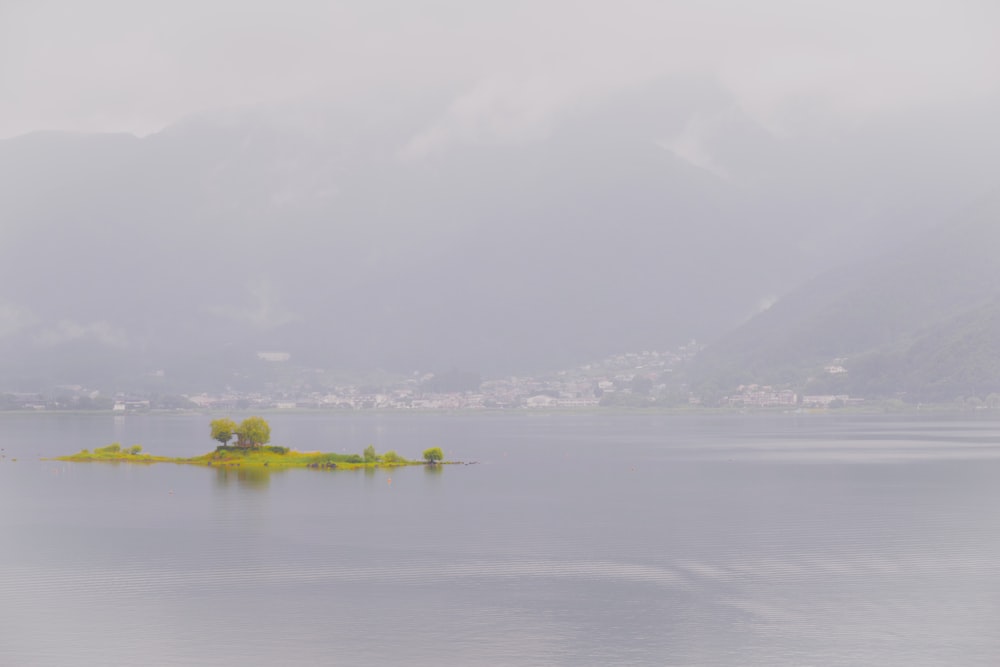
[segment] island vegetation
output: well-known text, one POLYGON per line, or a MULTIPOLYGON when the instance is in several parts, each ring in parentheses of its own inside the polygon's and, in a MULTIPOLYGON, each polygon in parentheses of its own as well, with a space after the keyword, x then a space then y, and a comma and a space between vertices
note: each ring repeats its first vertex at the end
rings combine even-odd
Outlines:
POLYGON ((263 418, 255 416, 246 419, 238 425, 229 418, 213 420, 210 425, 210 437, 220 443, 214 451, 195 457, 174 457, 154 456, 143 452, 141 444, 123 448, 118 442, 92 450, 85 449, 73 455, 56 457, 52 460, 77 462, 172 463, 208 466, 269 468, 274 470, 292 468, 335 469, 386 468, 417 465, 438 465, 446 462, 440 447, 427 448, 423 453, 421 460, 409 460, 392 450, 379 454, 373 445, 368 445, 361 454, 354 454, 295 451, 287 447, 270 445, 270 426, 263 418))

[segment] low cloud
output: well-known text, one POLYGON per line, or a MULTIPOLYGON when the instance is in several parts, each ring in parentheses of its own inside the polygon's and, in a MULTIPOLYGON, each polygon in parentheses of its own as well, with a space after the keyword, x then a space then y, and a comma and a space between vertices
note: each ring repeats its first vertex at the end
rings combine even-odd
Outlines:
POLYGON ((763 297, 760 299, 757 305, 757 312, 763 312, 768 310, 776 304, 779 299, 776 295, 771 294, 763 297))
POLYGON ((718 162, 707 145, 717 130, 717 125, 721 122, 719 117, 706 117, 697 115, 692 117, 680 132, 667 141, 661 142, 660 146, 669 151, 676 156, 698 167, 706 170, 724 179, 730 179, 730 175, 727 169, 718 162))
POLYGON ((32 313, 12 303, 0 301, 0 338, 6 337, 14 334, 36 323, 36 319, 32 313))
POLYGON ((270 282, 259 282, 248 287, 250 304, 241 306, 237 305, 218 305, 205 307, 205 311, 213 315, 249 325, 262 330, 273 329, 300 320, 300 316, 284 309, 278 303, 277 291, 270 282))
POLYGON ((572 87, 539 77, 520 79, 498 77, 484 80, 458 96, 440 118, 411 138, 397 154, 401 160, 419 159, 454 145, 497 145, 528 142, 546 137, 557 113, 568 105, 580 92, 572 87))
POLYGON ((60 320, 56 325, 44 328, 36 338, 36 342, 44 346, 55 346, 78 340, 90 339, 110 347, 127 347, 129 343, 128 337, 124 330, 115 327, 105 321, 99 321, 84 324, 70 320, 60 320))

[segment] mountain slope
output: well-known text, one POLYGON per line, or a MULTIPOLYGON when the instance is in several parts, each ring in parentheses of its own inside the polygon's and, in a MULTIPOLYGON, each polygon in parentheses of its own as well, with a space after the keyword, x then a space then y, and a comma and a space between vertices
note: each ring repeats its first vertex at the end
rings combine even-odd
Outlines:
POLYGON ((596 131, 607 120, 595 112, 541 140, 517 145, 460 147, 413 162, 397 154, 415 128, 386 121, 339 118, 344 123, 318 133, 252 116, 237 120, 193 119, 141 140, 126 136, 31 135, 0 143, 0 235, 0 371, 17 384, 110 382, 162 369, 188 386, 231 382, 234 373, 249 373, 257 350, 289 350, 297 363, 327 368, 467 368, 491 372, 559 365, 621 349, 659 348, 725 328, 777 280, 779 268, 738 290, 713 282, 714 276, 748 269, 742 251, 765 243, 738 224, 743 197, 736 188, 629 131, 596 131))
POLYGON ((899 249, 889 255, 829 272, 799 289, 708 348, 694 373, 701 383, 721 389, 746 382, 795 383, 815 392, 839 390, 872 395, 906 395, 918 400, 940 400, 958 395, 988 393, 1000 389, 1000 378, 991 371, 996 368, 997 303, 1000 298, 1000 206, 992 199, 964 215, 958 222, 938 228, 929 236, 901 241, 899 249), (846 358, 847 376, 826 378, 820 370, 835 358, 846 358))
MULTIPOLYGON (((840 261, 869 253, 892 233, 899 192, 934 172, 881 171, 874 182, 864 153, 885 128, 860 125, 829 143, 822 136, 773 134, 751 119, 718 87, 666 81, 576 104, 522 133, 520 126, 467 124, 455 116, 454 91, 376 92, 347 100, 210 114, 185 120, 151 136, 35 134, 0 142, 0 379, 11 385, 121 383, 163 369, 164 382, 195 388, 266 380, 255 351, 289 351, 294 364, 311 368, 413 370, 465 369, 491 375, 556 368, 624 350, 663 349, 692 339, 714 338, 799 282, 840 261), (710 131, 698 131, 699 109, 713 109, 710 131)), ((804 317, 791 309, 792 322, 780 330, 810 332, 810 319, 829 317, 811 336, 835 332, 821 353, 866 349, 871 332, 843 329, 824 312, 804 317)), ((921 227, 941 203, 969 195, 968 164, 940 192, 908 194, 902 208, 919 210, 907 223, 921 227)), ((893 157, 923 131, 914 126, 884 144, 882 158, 893 157)), ((892 340, 896 319, 879 320, 883 307, 875 300, 870 321, 892 340)), ((844 294, 854 276, 839 275, 826 288, 831 295, 844 294)), ((758 356, 771 369, 792 339, 758 356)), ((866 307, 852 296, 847 309, 866 307)))

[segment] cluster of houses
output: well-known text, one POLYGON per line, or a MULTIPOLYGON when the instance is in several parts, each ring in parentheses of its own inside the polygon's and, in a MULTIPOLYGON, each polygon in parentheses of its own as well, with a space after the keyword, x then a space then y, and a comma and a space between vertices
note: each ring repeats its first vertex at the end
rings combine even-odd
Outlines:
POLYGON ((740 385, 737 390, 738 393, 726 397, 725 401, 729 406, 757 407, 796 406, 798 402, 798 395, 790 389, 775 389, 768 385, 750 384, 752 385, 740 385))
MULTIPOLYGON (((304 385, 295 389, 275 388, 265 391, 227 391, 215 393, 201 392, 168 397, 121 394, 106 396, 79 386, 60 387, 56 396, 48 397, 37 394, 6 395, 6 409, 109 409, 118 415, 161 408, 186 408, 229 412, 259 409, 316 409, 339 410, 391 409, 406 410, 565 409, 593 408, 606 403, 612 405, 635 405, 653 401, 666 393, 669 379, 677 366, 695 356, 702 348, 694 341, 671 351, 646 351, 613 355, 597 362, 538 376, 513 376, 486 380, 463 391, 434 391, 440 384, 431 373, 417 374, 378 387, 348 384, 320 387, 304 385)), ((795 392, 751 384, 727 399, 730 405, 751 406, 796 405, 795 392)), ((284 363, 290 359, 286 352, 257 353, 261 360, 272 363, 284 363)), ((803 404, 823 404, 825 397, 804 397, 803 404)), ((847 397, 832 397, 828 402, 847 397)))
POLYGON ((792 407, 819 408, 839 407, 860 404, 864 399, 853 398, 846 394, 830 395, 800 395, 789 389, 776 389, 768 385, 739 385, 736 393, 726 397, 723 402, 728 406, 741 407, 792 407))
POLYGON ((430 374, 417 374, 388 386, 376 388, 353 385, 338 385, 318 391, 276 392, 271 394, 234 392, 186 395, 187 399, 199 408, 233 410, 255 408, 288 409, 334 409, 353 410, 376 409, 421 410, 461 410, 527 408, 585 408, 598 406, 602 398, 614 394, 630 394, 637 385, 649 391, 656 389, 656 384, 679 363, 692 357, 700 348, 694 343, 670 352, 647 351, 614 355, 598 362, 542 376, 514 376, 487 380, 474 389, 450 392, 429 391, 434 376, 430 374))

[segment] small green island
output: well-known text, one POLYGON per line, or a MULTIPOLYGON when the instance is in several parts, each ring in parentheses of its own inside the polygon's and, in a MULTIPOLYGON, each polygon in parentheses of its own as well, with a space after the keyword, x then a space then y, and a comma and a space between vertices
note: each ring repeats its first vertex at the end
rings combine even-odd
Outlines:
POLYGON ((330 470, 346 470, 411 466, 419 465, 434 466, 453 462, 445 461, 441 447, 432 447, 424 450, 420 460, 405 459, 393 450, 378 455, 373 444, 366 447, 362 454, 345 454, 317 452, 299 452, 286 447, 267 445, 270 441, 270 426, 263 418, 255 416, 244 420, 238 425, 230 419, 216 419, 211 422, 211 438, 220 442, 214 451, 191 458, 157 456, 144 453, 141 445, 126 447, 116 443, 90 450, 85 449, 73 455, 55 457, 49 460, 75 462, 101 462, 146 464, 167 463, 225 467, 267 468, 273 470, 293 468, 306 468, 330 470), (230 444, 234 437, 236 443, 230 444))

